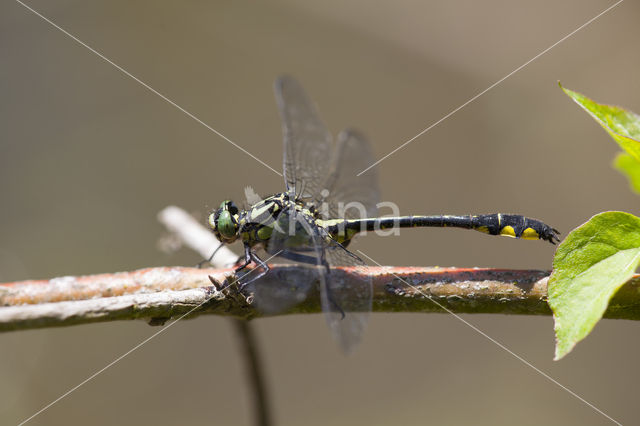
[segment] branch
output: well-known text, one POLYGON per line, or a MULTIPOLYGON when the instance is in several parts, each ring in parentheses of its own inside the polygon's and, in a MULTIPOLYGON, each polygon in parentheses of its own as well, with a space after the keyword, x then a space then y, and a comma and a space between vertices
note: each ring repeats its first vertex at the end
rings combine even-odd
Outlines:
MULTIPOLYGON (((0 284, 0 327, 1 331, 70 325, 128 319, 147 319, 153 324, 163 324, 166 320, 187 314, 189 318, 204 314, 212 314, 249 319, 268 315, 258 309, 232 287, 221 292, 211 285, 208 276, 212 277, 220 287, 227 277, 232 275, 232 269, 207 269, 172 267, 161 267, 121 273, 59 278, 40 281, 26 281, 0 284)), ((492 313, 538 315, 551 315, 546 300, 547 272, 532 270, 470 269, 449 268, 370 267, 365 272, 343 267, 337 270, 346 282, 368 276, 373 280, 373 312, 444 312, 440 305, 455 313, 492 313), (413 288, 406 285, 403 280, 411 284, 413 288)), ((612 300, 604 318, 640 319, 640 276, 636 276, 624 285, 612 300)), ((273 276, 295 276, 298 282, 315 283, 313 269, 288 265, 272 265, 273 276)), ((277 314, 320 313, 321 308, 317 292, 312 291, 305 302, 277 314)), ((265 280, 260 286, 278 285, 273 281, 265 280)))
MULTIPOLYGON (((268 315, 232 287, 223 291, 218 290, 233 273, 233 269, 219 266, 235 262, 236 257, 231 251, 220 250, 213 262, 218 269, 167 267, 142 269, 137 271, 8 283, 0 283, 0 331, 18 330, 130 319, 146 319, 152 324, 162 324, 169 319, 184 316, 189 318, 204 314, 213 314, 249 319, 268 315), (209 277, 217 284, 212 287, 209 277)), ((443 308, 456 313, 489 313, 547 315, 552 314, 546 302, 548 271, 531 270, 388 267, 370 267, 365 271, 349 268, 336 268, 335 272, 348 285, 350 281, 371 277, 373 284, 373 312, 444 312, 443 308)), ((164 210, 158 217, 186 244, 208 257, 217 244, 214 237, 191 217, 178 208, 172 207, 164 210)), ((609 304, 604 318, 640 319, 640 276, 636 276, 623 286, 609 304)), ((272 271, 254 287, 257 292, 283 285, 272 277, 286 276, 314 288, 318 287, 313 269, 289 265, 272 265, 272 271)), ((305 301, 277 314, 312 313, 321 312, 320 299, 315 289, 305 301)))

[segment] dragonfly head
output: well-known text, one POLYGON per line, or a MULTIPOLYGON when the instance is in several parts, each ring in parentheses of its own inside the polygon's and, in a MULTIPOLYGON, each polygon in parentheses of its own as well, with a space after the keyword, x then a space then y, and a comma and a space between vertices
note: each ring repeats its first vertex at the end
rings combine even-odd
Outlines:
POLYGON ((210 214, 207 222, 217 238, 223 243, 233 243, 239 236, 239 210, 235 204, 230 200, 226 200, 221 204, 219 208, 210 214))

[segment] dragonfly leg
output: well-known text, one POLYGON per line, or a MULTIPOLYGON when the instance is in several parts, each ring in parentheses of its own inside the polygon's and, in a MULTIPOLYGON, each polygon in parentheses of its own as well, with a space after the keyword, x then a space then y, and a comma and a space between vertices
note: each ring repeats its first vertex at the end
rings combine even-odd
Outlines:
MULTIPOLYGON (((252 261, 258 265, 258 267, 262 269, 259 273, 248 281, 240 284, 239 289, 241 291, 249 284, 261 278, 267 274, 270 270, 269 266, 253 252, 249 248, 247 256, 249 257, 249 261, 242 267, 244 268, 252 261)), ((240 269, 236 269, 237 273, 240 269)))
POLYGON ((199 269, 201 269, 204 264, 212 263, 211 262, 213 258, 214 258, 216 254, 216 253, 225 245, 221 243, 213 252, 210 256, 209 258, 201 260, 196 266, 199 269))
MULTIPOLYGON (((236 275, 247 267, 252 261, 254 256, 249 245, 245 243, 244 248, 244 256, 238 259, 236 263, 237 266, 234 272, 236 275)), ((244 288, 248 282, 240 285, 240 289, 244 288)), ((263 264, 265 262, 260 261, 255 263, 263 264)), ((225 288, 233 284, 233 282, 228 284, 225 288)), ((264 274, 259 274, 258 278, 262 276, 264 274)), ((248 281, 250 282, 254 280, 248 281)), ((257 258, 257 256, 254 257, 257 258)))
POLYGON ((236 266, 235 272, 237 273, 243 270, 244 269, 251 263, 252 259, 252 254, 250 246, 246 243, 244 246, 244 254, 243 263, 240 263, 240 259, 238 259, 237 268, 236 266))

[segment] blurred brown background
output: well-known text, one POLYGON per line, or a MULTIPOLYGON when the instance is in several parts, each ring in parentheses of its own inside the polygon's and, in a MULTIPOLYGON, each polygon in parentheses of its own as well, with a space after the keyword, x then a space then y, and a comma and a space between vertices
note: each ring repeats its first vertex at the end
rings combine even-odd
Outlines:
MULTIPOLYGON (((281 128, 272 92, 273 79, 284 71, 297 77, 315 101, 332 132, 351 125, 367 133, 380 158, 611 5, 613 1, 548 1, 354 2, 255 2, 31 1, 29 5, 278 170, 281 166, 281 128)), ((9 1, 0 5, 0 281, 129 270, 156 265, 193 265, 201 259, 187 249, 168 256, 155 248, 164 231, 155 218, 157 211, 172 203, 202 215, 225 198, 241 199, 246 184, 265 195, 283 189, 282 179, 20 5, 9 1)), ((602 129, 560 91, 557 80, 600 101, 619 104, 640 112, 639 4, 628 1, 620 5, 380 164, 379 169, 384 199, 396 202, 405 214, 514 212, 540 218, 566 233, 601 210, 637 211, 638 199, 609 164, 618 150, 602 129)), ((371 319, 365 340, 353 356, 345 358, 330 339, 322 316, 286 317, 256 321, 279 425, 565 424, 608 425, 605 418, 450 315, 375 315, 371 319)), ((131 424, 249 425, 253 416, 238 345, 228 319, 205 317, 180 322, 30 422, 34 425, 131 424)), ((158 330, 140 322, 121 322, 0 335, 0 424, 16 424, 158 330)), ((620 422, 632 424, 637 415, 637 323, 606 320, 563 361, 553 362, 553 319, 480 315, 465 318, 620 422)), ((545 243, 496 238, 459 230, 421 229, 392 238, 364 237, 354 245, 382 264, 550 268, 554 248, 545 243)))

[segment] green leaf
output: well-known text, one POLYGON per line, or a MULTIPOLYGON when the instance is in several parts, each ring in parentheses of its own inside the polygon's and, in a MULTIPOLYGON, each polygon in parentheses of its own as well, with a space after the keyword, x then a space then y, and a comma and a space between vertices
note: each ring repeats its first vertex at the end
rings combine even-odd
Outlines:
POLYGON ((619 153, 614 161, 614 167, 627 177, 631 190, 639 194, 640 194, 640 162, 630 155, 625 153, 619 153))
POLYGON ((555 255, 553 265, 553 273, 549 280, 548 289, 549 304, 554 314, 556 338, 556 347, 555 360, 560 359, 572 350, 576 343, 588 335, 606 310, 609 301, 620 287, 632 276, 640 261, 640 218, 624 212, 604 212, 593 217, 586 223, 572 231, 560 245, 555 255))
POLYGON ((613 138, 624 150, 633 156, 636 160, 640 161, 640 116, 631 111, 615 106, 600 104, 579 93, 565 88, 559 83, 561 89, 595 119, 613 138))

